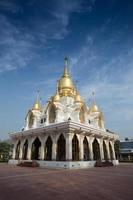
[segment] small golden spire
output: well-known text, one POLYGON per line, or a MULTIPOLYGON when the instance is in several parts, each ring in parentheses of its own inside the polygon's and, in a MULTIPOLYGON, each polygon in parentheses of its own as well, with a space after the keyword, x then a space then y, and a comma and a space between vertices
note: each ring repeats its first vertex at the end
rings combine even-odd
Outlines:
POLYGON ((54 103, 55 102, 60 101, 60 97, 58 89, 58 80, 57 80, 56 93, 56 94, 53 98, 54 103))
POLYGON ((37 91, 37 96, 35 102, 33 106, 33 110, 37 110, 41 111, 41 106, 39 94, 39 91, 37 91))
POLYGON ((96 105, 95 94, 94 91, 92 94, 93 98, 92 102, 93 100, 92 105, 90 109, 90 112, 99 112, 98 106, 96 105))

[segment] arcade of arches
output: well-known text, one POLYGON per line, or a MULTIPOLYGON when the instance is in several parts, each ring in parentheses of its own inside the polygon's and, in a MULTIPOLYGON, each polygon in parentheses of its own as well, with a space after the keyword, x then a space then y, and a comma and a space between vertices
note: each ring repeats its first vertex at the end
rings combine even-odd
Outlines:
POLYGON ((48 135, 44 137, 39 136, 39 137, 32 138, 32 140, 29 138, 25 139, 24 141, 20 139, 15 142, 13 152, 13 159, 34 160, 45 160, 50 161, 54 160, 59 161, 81 161, 102 160, 115 160, 114 141, 104 140, 101 138, 95 138, 84 135, 72 134, 65 135, 63 134, 59 134, 54 137, 52 135, 48 135))

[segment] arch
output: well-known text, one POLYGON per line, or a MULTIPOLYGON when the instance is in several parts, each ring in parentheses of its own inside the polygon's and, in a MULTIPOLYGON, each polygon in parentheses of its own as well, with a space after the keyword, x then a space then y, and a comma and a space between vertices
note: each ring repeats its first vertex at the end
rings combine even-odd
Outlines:
POLYGON ((32 144, 31 157, 32 160, 39 160, 40 156, 40 151, 41 143, 38 137, 37 137, 32 144))
POLYGON ((58 139, 57 144, 57 160, 60 161, 65 161, 66 159, 66 141, 63 134, 61 134, 58 139))
POLYGON ((16 147, 15 158, 15 159, 19 159, 20 149, 20 144, 21 144, 20 140, 19 140, 16 147))
POLYGON ((108 160, 108 158, 107 149, 105 141, 103 141, 103 148, 104 156, 104 160, 108 160))
POLYGON ((85 113, 83 105, 80 110, 79 117, 81 123, 84 123, 85 122, 85 118, 84 111, 85 113))
POLYGON ((79 142, 77 137, 76 134, 73 136, 72 143, 72 160, 77 161, 79 160, 79 142))
POLYGON ((52 147, 53 143, 51 138, 49 135, 45 144, 45 160, 52 160, 52 147))
POLYGON ((53 104, 50 106, 49 113, 49 123, 54 123, 55 122, 56 114, 55 110, 55 106, 53 104))
POLYGON ((85 135, 83 142, 84 158, 84 160, 87 160, 85 161, 90 160, 89 155, 89 146, 88 141, 85 135))
POLYGON ((109 143, 109 149, 110 155, 110 159, 113 160, 113 152, 112 147, 110 141, 109 143))
POLYGON ((96 138, 95 138, 93 142, 93 159, 96 160, 100 160, 100 149, 99 144, 96 138))
POLYGON ((27 158, 28 145, 28 141, 27 138, 23 146, 23 159, 26 160, 27 158))

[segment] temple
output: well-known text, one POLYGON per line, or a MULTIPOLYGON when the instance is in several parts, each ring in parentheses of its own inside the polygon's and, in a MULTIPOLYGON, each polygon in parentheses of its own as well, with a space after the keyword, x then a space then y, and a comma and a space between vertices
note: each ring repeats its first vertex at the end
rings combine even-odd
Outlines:
POLYGON ((68 60, 69 59, 65 58, 63 75, 61 77, 57 82, 56 91, 54 95, 50 97, 50 98, 44 106, 41 105, 39 93, 31 109, 28 110, 25 120, 25 126, 21 131, 10 134, 11 139, 14 146, 13 149, 12 159, 8 162, 11 164, 16 164, 20 162, 30 162, 34 160, 42 167, 72 168, 78 168, 91 167, 95 166, 96 161, 104 162, 109 161, 113 163, 113 165, 117 165, 118 163, 115 156, 114 143, 117 138, 118 140, 118 135, 109 131, 105 129, 104 121, 104 117, 102 112, 97 105, 94 96, 89 107, 83 100, 77 88, 74 84, 68 70, 68 60))

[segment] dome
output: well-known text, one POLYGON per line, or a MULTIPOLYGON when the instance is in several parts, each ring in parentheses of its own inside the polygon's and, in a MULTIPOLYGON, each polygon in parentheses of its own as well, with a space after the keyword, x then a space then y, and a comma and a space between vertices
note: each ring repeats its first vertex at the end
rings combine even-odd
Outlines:
POLYGON ((76 94, 75 98, 75 102, 81 102, 79 103, 83 102, 81 96, 78 94, 76 94))
POLYGON ((64 69, 64 74, 63 75, 59 81, 59 86, 58 84, 59 90, 64 89, 72 89, 73 91, 74 88, 73 83, 69 75, 67 68, 64 69))
POLYGON ((36 100, 34 104, 32 109, 34 110, 38 110, 41 111, 41 105, 40 101, 39 94, 37 94, 36 100))
POLYGON ((53 97, 53 101, 56 102, 60 101, 60 96, 61 95, 57 94, 53 97))
POLYGON ((96 103, 93 103, 93 104, 90 109, 91 112, 99 112, 98 105, 97 107, 96 103))
POLYGON ((33 110, 39 110, 40 111, 41 110, 41 106, 39 102, 35 102, 33 106, 33 110))
POLYGON ((67 66, 68 62, 67 64, 68 61, 66 57, 65 60, 65 65, 64 72, 62 76, 58 82, 58 90, 60 95, 63 96, 74 96, 74 87, 73 82, 69 74, 67 66))

